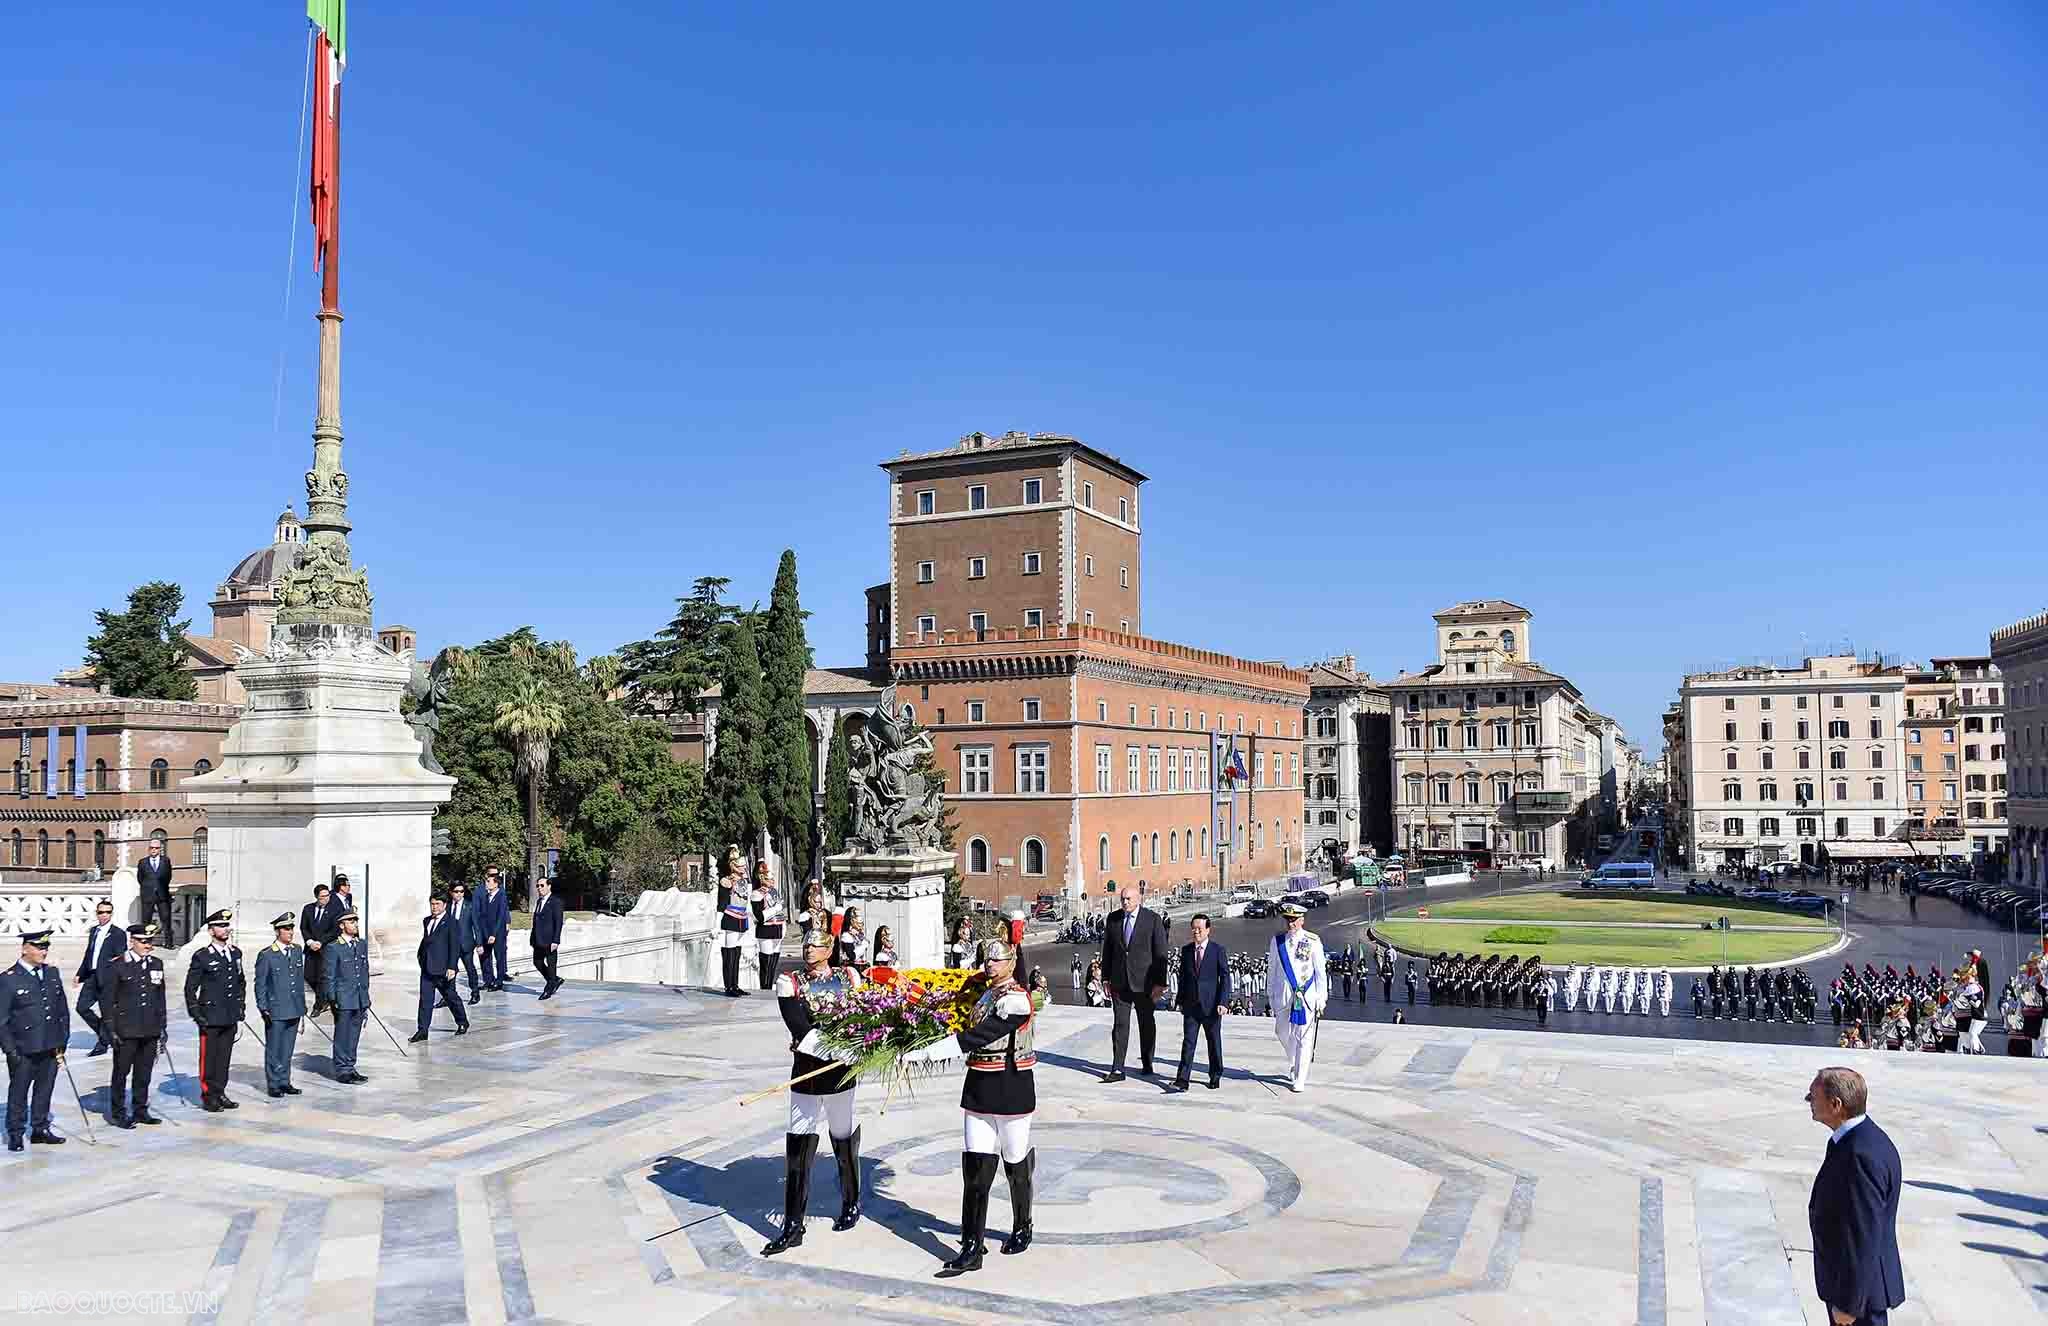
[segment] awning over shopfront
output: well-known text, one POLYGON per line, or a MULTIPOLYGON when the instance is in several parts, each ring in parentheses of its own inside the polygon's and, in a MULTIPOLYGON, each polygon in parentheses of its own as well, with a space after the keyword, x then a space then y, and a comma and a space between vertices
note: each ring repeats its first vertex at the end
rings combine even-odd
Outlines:
POLYGON ((1868 860, 1924 857, 1931 863, 1941 855, 1937 850, 1900 842, 1841 842, 1832 840, 1825 844, 1829 857, 1836 861, 1868 860))

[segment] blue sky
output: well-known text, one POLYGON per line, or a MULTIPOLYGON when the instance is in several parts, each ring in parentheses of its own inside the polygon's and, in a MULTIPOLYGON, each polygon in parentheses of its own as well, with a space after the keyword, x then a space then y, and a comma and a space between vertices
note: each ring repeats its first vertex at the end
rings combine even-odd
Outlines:
MULTIPOLYGON (((1681 671, 1841 640, 1916 657, 1983 649, 1990 628, 2048 606, 2041 548, 2048 20, 2037 5, 1291 6, 768 7, 714 15, 605 3, 402 6, 353 4, 343 158, 344 410, 357 549, 385 620, 412 623, 427 648, 531 624, 592 654, 652 631, 698 574, 765 599, 780 549, 795 547, 820 662, 860 660, 862 587, 887 575, 881 458, 1009 428, 1070 432, 1147 470, 1145 623, 1149 634, 1260 658, 1351 652, 1380 675, 1430 661, 1431 612, 1465 597, 1506 596, 1536 611, 1538 652, 1649 747, 1681 671)), ((301 486, 310 446, 314 288, 301 219, 295 287, 285 308, 305 25, 290 3, 195 7, 44 5, 13 20, 0 120, 11 127, 0 233, 0 439, 10 490, 0 677, 35 681, 76 662, 93 613, 149 577, 181 581, 202 630, 207 596, 301 486)))

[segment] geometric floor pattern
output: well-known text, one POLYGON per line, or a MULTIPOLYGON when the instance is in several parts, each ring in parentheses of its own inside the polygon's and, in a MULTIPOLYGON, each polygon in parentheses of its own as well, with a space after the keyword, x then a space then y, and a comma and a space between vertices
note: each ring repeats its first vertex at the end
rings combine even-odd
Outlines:
MULTIPOLYGON (((867 1216, 853 1232, 831 1232, 837 1182, 826 1148, 814 1174, 807 1244, 773 1260, 758 1255, 779 1224, 785 1097, 737 1103, 788 1071, 787 1039, 769 999, 573 983, 545 1005, 526 995, 486 996, 466 1037, 437 1033, 405 1058, 372 1024, 360 1055, 367 1086, 332 1084, 323 1035, 302 1034, 296 1098, 266 1099, 256 1045, 238 1044, 229 1116, 199 1113, 193 1079, 157 1068, 159 1128, 86 1133, 60 1077, 58 1125, 72 1143, 0 1158, 11 1198, 0 1210, 0 1313, 223 1323, 357 1324, 778 1322, 821 1311, 841 1321, 1097 1323, 1175 1318, 1446 1322, 1817 1324, 1804 1204, 1826 1138, 1800 1100, 1814 1067, 1847 1058, 1872 1081, 1872 1113, 1899 1142, 1910 1184, 1900 1222, 1909 1298, 1894 1323, 2048 1319, 2048 1064, 1354 1022, 1326 1025, 1309 1094, 1275 1085, 1280 1053, 1265 1020, 1227 1019, 1225 1088, 1170 1096, 1142 1078, 1103 1087, 1107 1014, 1058 1006, 1040 1027, 1037 1236, 1032 1250, 960 1279, 933 1278, 958 1235, 958 1081, 861 1101, 867 1216)), ((90 1110, 104 1110, 108 1059, 86 1059, 81 1035, 69 1059, 90 1110)), ((400 1040, 411 1033, 411 990, 380 979, 377 1004, 400 1040)), ((179 1022, 171 1047, 180 1069, 197 1065, 190 1024, 179 1022)), ((1008 1229, 1007 1191, 997 1177, 988 1225, 1008 1229)))

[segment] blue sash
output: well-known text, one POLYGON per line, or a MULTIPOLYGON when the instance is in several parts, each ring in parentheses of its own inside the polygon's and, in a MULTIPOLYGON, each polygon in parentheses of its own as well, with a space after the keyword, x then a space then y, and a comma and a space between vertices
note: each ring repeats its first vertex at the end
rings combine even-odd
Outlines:
MULTIPOLYGON (((1293 998, 1288 1020, 1294 1025, 1306 1025, 1307 1019, 1304 1001, 1302 997, 1305 986, 1293 970, 1284 935, 1275 935, 1275 945, 1279 952, 1279 966, 1293 993, 1293 998)), ((1306 986, 1312 986, 1317 978, 1316 972, 1311 971, 1306 986)))

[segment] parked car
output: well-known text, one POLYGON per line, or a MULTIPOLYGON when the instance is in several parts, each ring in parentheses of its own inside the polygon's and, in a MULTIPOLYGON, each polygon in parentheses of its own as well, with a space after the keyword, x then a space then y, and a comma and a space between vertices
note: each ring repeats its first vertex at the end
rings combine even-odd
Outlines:
POLYGON ((1255 897, 1244 903, 1243 916, 1247 918, 1269 917, 1275 914, 1276 906, 1272 900, 1263 898, 1255 897))
POLYGON ((1310 905, 1304 901, 1303 895, 1297 892, 1289 892, 1281 895, 1278 901, 1280 905, 1294 904, 1305 908, 1310 905))
POLYGON ((1330 905, 1331 899, 1329 893, 1321 889, 1311 889, 1303 892, 1301 896, 1305 906, 1312 908, 1325 907, 1330 905))
POLYGON ((1803 890, 1783 894, 1777 899, 1778 905, 1795 910, 1822 914, 1827 909, 1828 899, 1819 894, 1803 890))
POLYGON ((1249 902, 1257 897, 1256 890, 1249 885, 1240 885, 1233 888, 1230 897, 1231 903, 1249 902))
POLYGON ((1760 885, 1743 888, 1736 896, 1744 900, 1766 902, 1776 902, 1783 896, 1780 890, 1760 885))

